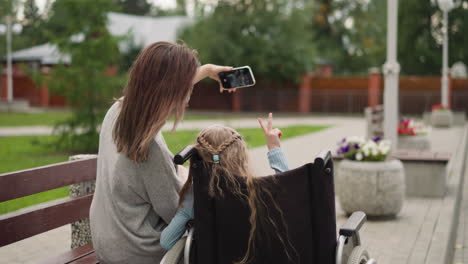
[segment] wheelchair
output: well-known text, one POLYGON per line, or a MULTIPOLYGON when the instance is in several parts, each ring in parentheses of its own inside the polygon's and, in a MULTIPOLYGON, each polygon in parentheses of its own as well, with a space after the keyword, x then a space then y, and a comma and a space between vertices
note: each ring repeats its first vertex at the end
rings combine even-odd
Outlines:
MULTIPOLYGON (((354 212, 339 230, 338 239, 336 233, 335 196, 334 190, 333 165, 330 151, 322 151, 312 162, 295 169, 278 174, 262 177, 262 184, 267 185, 277 206, 282 210, 282 220, 287 229, 277 231, 285 233, 295 253, 292 258, 285 253, 284 243, 280 243, 277 239, 270 241, 261 241, 261 246, 255 247, 255 258, 251 263, 265 263, 352 264, 377 264, 376 260, 370 258, 368 251, 361 246, 359 231, 366 220, 366 215, 362 212, 354 212)), ((192 174, 194 198, 194 218, 191 222, 186 233, 162 259, 161 264, 231 264, 239 260, 246 252, 248 237, 250 229, 249 219, 250 211, 245 202, 233 195, 225 194, 221 197, 214 198, 208 195, 210 164, 203 161, 193 146, 188 146, 174 156, 174 164, 181 165, 190 159, 190 168, 188 172, 192 174)), ((272 214, 272 217, 279 218, 278 214, 272 214)))

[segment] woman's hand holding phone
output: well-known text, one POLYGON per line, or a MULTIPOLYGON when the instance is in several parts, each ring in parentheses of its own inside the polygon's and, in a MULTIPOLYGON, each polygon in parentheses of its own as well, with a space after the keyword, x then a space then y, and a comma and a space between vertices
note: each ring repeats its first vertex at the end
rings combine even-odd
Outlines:
MULTIPOLYGON (((199 67, 193 81, 194 84, 198 82, 207 77, 211 78, 219 83, 220 92, 222 93, 224 89, 218 75, 221 72, 227 71, 231 71, 234 67, 226 66, 222 66, 211 64, 206 64, 199 67)), ((235 89, 230 89, 227 91, 231 92, 235 92, 237 90, 235 89)))
POLYGON ((281 131, 277 128, 273 128, 272 126, 273 118, 272 113, 269 113, 267 124, 265 124, 262 118, 257 118, 258 121, 260 125, 264 132, 267 142, 268 151, 269 150, 271 150, 275 148, 279 148, 280 146, 280 138, 282 135, 281 131))

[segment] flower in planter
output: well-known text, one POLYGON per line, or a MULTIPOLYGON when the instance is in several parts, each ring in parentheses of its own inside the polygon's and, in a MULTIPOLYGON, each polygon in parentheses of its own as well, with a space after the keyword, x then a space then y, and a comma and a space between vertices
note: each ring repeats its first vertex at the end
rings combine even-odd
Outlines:
POLYGON ((435 104, 437 105, 433 105, 431 109, 433 110, 431 111, 437 111, 450 110, 450 106, 446 107, 443 107, 442 104, 435 104))
POLYGON ((362 137, 348 137, 344 138, 338 143, 339 147, 337 151, 337 155, 342 155, 345 159, 360 161, 383 161, 387 158, 390 153, 390 143, 388 140, 384 140, 380 137, 375 137, 377 138, 367 140, 362 137))
POLYGON ((403 136, 409 136, 424 135, 428 134, 428 130, 424 125, 423 123, 419 122, 415 122, 413 119, 409 118, 402 118, 404 119, 400 119, 398 129, 398 135, 403 136))

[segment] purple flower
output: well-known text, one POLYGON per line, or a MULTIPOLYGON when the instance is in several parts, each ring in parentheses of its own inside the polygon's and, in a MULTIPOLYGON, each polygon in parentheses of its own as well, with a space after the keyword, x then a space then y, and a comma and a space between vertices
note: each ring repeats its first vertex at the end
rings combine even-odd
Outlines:
POLYGON ((341 141, 341 143, 345 143, 346 142, 346 138, 343 138, 341 141))
POLYGON ((341 153, 345 153, 349 151, 350 148, 349 145, 345 147, 341 147, 340 149, 341 153))
POLYGON ((373 141, 377 143, 378 142, 382 140, 382 137, 378 136, 374 138, 373 141))
POLYGON ((359 147, 360 149, 359 144, 355 144, 354 147, 355 149, 359 149, 359 147))

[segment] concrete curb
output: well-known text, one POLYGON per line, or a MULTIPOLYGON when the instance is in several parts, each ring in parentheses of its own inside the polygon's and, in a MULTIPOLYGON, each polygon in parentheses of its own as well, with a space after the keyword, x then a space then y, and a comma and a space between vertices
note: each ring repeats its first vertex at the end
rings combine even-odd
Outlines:
POLYGON ((429 264, 439 264, 443 263, 447 264, 451 264, 453 258, 455 241, 457 236, 457 230, 463 186, 464 177, 466 172, 466 168, 468 140, 468 125, 465 125, 463 137, 456 154, 448 169, 447 191, 445 197, 442 201, 442 205, 438 215, 437 223, 433 231, 432 240, 427 253, 427 256, 424 263, 429 264))

